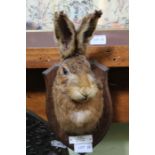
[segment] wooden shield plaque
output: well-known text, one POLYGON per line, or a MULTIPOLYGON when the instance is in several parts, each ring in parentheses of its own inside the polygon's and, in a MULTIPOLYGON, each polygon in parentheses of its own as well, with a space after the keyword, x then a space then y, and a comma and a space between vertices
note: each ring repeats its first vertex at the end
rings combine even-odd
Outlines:
MULTIPOLYGON (((112 103, 108 85, 108 68, 105 66, 96 62, 91 62, 91 67, 96 77, 96 78, 101 80, 103 84, 103 87, 104 107, 102 116, 99 121, 95 129, 92 133, 88 133, 92 135, 93 135, 93 147, 97 145, 103 138, 107 132, 109 128, 112 121, 112 103)), ((67 146, 72 149, 73 149, 73 145, 71 144, 69 144, 69 136, 76 136, 74 135, 69 135, 62 130, 59 125, 56 118, 54 110, 54 106, 52 96, 52 90, 53 82, 55 78, 57 70, 59 66, 59 64, 56 64, 43 72, 44 77, 45 81, 46 89, 46 112, 50 129, 54 132, 57 137, 61 141, 67 146)))

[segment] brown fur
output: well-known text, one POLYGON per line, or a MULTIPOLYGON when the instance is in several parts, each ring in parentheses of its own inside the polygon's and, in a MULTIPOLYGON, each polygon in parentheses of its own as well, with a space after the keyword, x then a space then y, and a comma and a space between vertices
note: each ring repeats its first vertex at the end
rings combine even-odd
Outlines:
POLYGON ((95 11, 95 12, 96 13, 90 14, 87 16, 83 18, 82 23, 77 33, 78 46, 78 50, 79 49, 83 51, 84 54, 86 50, 86 46, 92 37, 93 35, 93 33, 96 27, 98 20, 102 14, 102 12, 100 11, 95 11))
POLYGON ((85 54, 86 48, 86 46, 89 42, 93 35, 93 33, 95 30, 98 20, 102 14, 102 12, 100 11, 96 11, 92 14, 90 14, 83 18, 81 25, 77 33, 73 24, 66 15, 62 12, 58 13, 56 11, 54 20, 55 34, 56 38, 58 41, 58 45, 60 49, 60 53, 62 58, 65 58, 76 55, 78 51, 78 54, 85 54))
POLYGON ((59 15, 56 11, 55 16, 54 24, 55 30, 55 34, 56 38, 58 41, 59 49, 60 47, 61 56, 64 58, 73 53, 75 48, 75 29, 73 24, 63 12, 59 12, 61 13, 59 15))
POLYGON ((91 67, 88 61, 84 55, 84 51, 86 44, 92 35, 94 31, 99 17, 100 11, 97 11, 93 14, 91 14, 84 18, 81 26, 79 30, 76 34, 73 24, 69 20, 66 15, 61 12, 60 14, 56 13, 55 18, 56 16, 55 23, 55 33, 58 40, 60 49, 60 53, 63 59, 58 70, 52 89, 54 105, 54 109, 56 116, 58 122, 60 126, 65 132, 72 133, 81 134, 91 132, 96 126, 102 114, 104 105, 103 92, 100 80, 96 78, 94 74, 91 70, 91 67), (65 22, 65 28, 67 28, 67 33, 62 30, 61 21, 65 22), (67 47, 64 51, 63 48, 64 44, 63 41, 64 37, 67 41, 65 46, 67 47), (90 23, 94 26, 89 28, 90 23), (87 35, 85 34, 87 31, 87 35))

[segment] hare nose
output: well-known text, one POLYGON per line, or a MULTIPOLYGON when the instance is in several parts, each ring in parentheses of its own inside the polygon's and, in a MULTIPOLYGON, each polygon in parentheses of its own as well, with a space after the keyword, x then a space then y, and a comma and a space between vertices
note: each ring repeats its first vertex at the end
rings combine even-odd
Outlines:
POLYGON ((86 98, 84 99, 87 99, 89 95, 88 92, 89 91, 83 90, 81 94, 86 98))
POLYGON ((87 94, 83 94, 83 95, 87 100, 88 95, 87 94))
POLYGON ((83 99, 83 100, 87 100, 88 99, 88 95, 86 94, 82 94, 84 98, 83 99))

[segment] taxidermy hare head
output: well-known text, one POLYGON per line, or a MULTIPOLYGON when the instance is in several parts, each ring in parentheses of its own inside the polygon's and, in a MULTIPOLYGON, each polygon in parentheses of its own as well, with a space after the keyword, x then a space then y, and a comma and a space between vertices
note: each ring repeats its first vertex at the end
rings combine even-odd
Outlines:
POLYGON ((87 16, 83 18, 81 25, 77 31, 73 24, 63 12, 55 13, 55 18, 54 22, 56 39, 57 39, 60 51, 61 59, 60 65, 57 71, 57 74, 54 81, 52 91, 54 105, 54 109, 57 120, 62 130, 68 133, 82 134, 91 132, 96 126, 102 114, 103 110, 103 99, 102 95, 103 93, 102 86, 98 84, 98 81, 95 76, 91 69, 91 66, 85 55, 86 47, 92 36, 97 24, 97 22, 102 13, 101 11, 95 11, 94 13, 87 16))

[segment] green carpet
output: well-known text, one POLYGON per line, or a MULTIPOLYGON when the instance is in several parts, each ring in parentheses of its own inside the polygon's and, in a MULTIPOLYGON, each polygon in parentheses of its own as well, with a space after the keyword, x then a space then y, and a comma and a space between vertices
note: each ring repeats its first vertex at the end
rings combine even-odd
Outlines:
MULTIPOLYGON (((129 153, 129 125, 127 124, 113 123, 110 128, 110 129, 107 134, 104 138, 94 149, 93 153, 89 154, 90 155, 128 155, 129 153)), ((70 150, 70 155, 77 155, 77 154, 70 150)))

